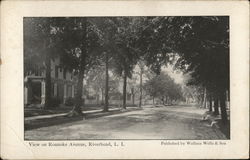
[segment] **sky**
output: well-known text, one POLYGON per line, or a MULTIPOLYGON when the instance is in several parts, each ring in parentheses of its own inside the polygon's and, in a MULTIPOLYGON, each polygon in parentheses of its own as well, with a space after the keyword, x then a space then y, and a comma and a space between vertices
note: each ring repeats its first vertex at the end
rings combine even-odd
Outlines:
POLYGON ((184 82, 184 76, 182 72, 180 71, 178 71, 174 70, 173 66, 171 65, 166 66, 162 67, 162 71, 163 71, 167 72, 170 77, 174 79, 175 82, 179 84, 183 84, 184 82))
MULTIPOLYGON (((164 66, 160 69, 163 69, 161 70, 167 73, 176 83, 181 85, 184 84, 185 75, 182 75, 184 74, 180 71, 176 71, 173 66, 174 65, 170 65, 170 63, 168 66, 164 66)), ((139 73, 140 71, 139 67, 137 65, 134 70, 134 73, 139 73)), ((139 84, 139 74, 135 74, 132 76, 136 76, 136 83, 139 84)), ((144 75, 143 78, 143 84, 147 79, 144 75)))

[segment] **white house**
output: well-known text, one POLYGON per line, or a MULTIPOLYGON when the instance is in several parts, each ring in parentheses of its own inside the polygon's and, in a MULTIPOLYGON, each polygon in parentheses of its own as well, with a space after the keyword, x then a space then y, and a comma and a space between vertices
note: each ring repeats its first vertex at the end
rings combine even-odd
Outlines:
MULTIPOLYGON (((74 77, 73 73, 59 66, 60 62, 60 58, 55 58, 57 59, 51 60, 51 89, 52 87, 51 93, 52 97, 60 99, 61 103, 65 103, 65 100, 70 97, 74 97, 75 93, 76 82, 76 78, 74 77)), ((35 73, 25 75, 24 82, 24 103, 25 105, 35 103, 39 103, 44 104, 45 102, 45 76, 46 74, 44 70, 37 70, 37 72, 35 73)))

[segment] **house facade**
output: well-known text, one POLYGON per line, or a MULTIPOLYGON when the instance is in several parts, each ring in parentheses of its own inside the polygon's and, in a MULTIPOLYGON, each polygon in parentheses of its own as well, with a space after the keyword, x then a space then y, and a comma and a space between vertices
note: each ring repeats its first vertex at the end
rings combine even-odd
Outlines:
MULTIPOLYGON (((77 81, 76 78, 71 71, 65 69, 61 67, 60 66, 60 60, 61 59, 57 58, 53 60, 51 60, 51 94, 52 98, 56 98, 59 99, 61 103, 65 103, 66 99, 71 97, 72 99, 75 95, 75 89, 77 81)), ((38 69, 35 73, 33 72, 29 74, 25 75, 24 82, 24 102, 25 106, 26 106, 30 104, 44 104, 45 102, 45 74, 46 76, 45 70, 38 69)))

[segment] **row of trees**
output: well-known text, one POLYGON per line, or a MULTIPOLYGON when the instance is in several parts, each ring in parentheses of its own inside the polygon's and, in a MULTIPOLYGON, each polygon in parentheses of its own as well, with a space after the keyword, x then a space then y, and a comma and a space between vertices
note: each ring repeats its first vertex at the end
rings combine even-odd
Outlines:
MULTIPOLYGON (((225 123, 227 119, 225 104, 225 94, 229 89, 229 32, 228 17, 108 17, 102 18, 72 17, 70 18, 24 18, 24 49, 26 66, 32 67, 30 60, 36 59, 46 70, 46 101, 45 106, 49 106, 50 88, 50 60, 55 56, 60 56, 64 67, 74 71, 78 76, 78 82, 76 98, 77 102, 73 110, 72 114, 82 114, 81 109, 82 83, 85 75, 92 69, 101 64, 105 64, 105 105, 104 110, 108 111, 109 73, 108 71, 112 69, 116 74, 123 78, 123 107, 126 108, 126 92, 127 78, 131 78, 135 65, 143 62, 149 69, 158 74, 160 74, 162 66, 177 59, 176 68, 180 69, 191 74, 191 78, 189 84, 204 87, 211 100, 217 101, 220 100, 222 113, 222 118, 225 123)), ((143 68, 141 68, 141 74, 143 74, 143 68)), ((142 89, 142 80, 141 82, 141 91, 142 89)))
POLYGON ((123 107, 126 108, 126 93, 127 77, 131 78, 133 67, 136 65, 138 57, 133 46, 135 37, 133 35, 135 31, 134 22, 133 18, 85 18, 24 18, 24 38, 25 70, 32 70, 33 67, 37 69, 37 67, 46 69, 46 91, 45 108, 50 107, 51 81, 50 69, 51 67, 50 60, 56 57, 60 57, 63 68, 74 71, 78 78, 76 98, 76 102, 71 114, 76 115, 82 114, 81 108, 82 100, 83 80, 87 73, 103 63, 105 64, 105 78, 106 82, 105 87, 105 102, 104 111, 108 111, 109 74, 108 72, 110 64, 112 64, 112 68, 116 74, 124 78, 123 93, 123 107))
POLYGON ((215 114, 218 114, 218 106, 221 106, 221 114, 223 122, 226 124, 227 120, 226 103, 225 105, 226 93, 229 92, 229 17, 224 16, 214 17, 216 16, 204 17, 152 17, 146 20, 150 22, 145 31, 144 29, 145 34, 152 35, 143 37, 143 42, 147 42, 147 46, 151 48, 144 50, 150 52, 147 58, 150 59, 154 58, 158 60, 158 64, 164 63, 166 61, 170 62, 174 59, 171 53, 178 53, 173 55, 178 57, 177 63, 175 63, 175 67, 191 75, 188 84, 193 85, 199 88, 203 88, 203 90, 209 98, 204 98, 203 101, 209 100, 210 102, 214 101, 215 114), (155 48, 161 49, 159 51, 155 50, 155 48), (221 105, 217 105, 219 101, 221 105))
MULTIPOLYGON (((199 86, 203 89, 203 104, 206 104, 206 100, 210 102, 210 111, 212 111, 212 101, 214 101, 214 106, 215 114, 219 114, 218 112, 218 108, 220 105, 222 120, 225 124, 227 122, 226 99, 226 95, 229 90, 229 17, 198 17, 194 18, 186 17, 180 22, 174 22, 177 23, 183 23, 183 33, 178 35, 181 36, 176 40, 178 51, 180 54, 179 64, 188 64, 188 68, 184 65, 186 72, 191 72, 191 78, 188 84, 199 86)), ((178 30, 175 32, 181 32, 178 30)), ((183 65, 178 65, 182 67, 183 65)))
POLYGON ((157 98, 161 100, 162 102, 162 104, 172 104, 172 101, 181 100, 185 99, 184 98, 182 93, 183 93, 181 86, 175 83, 173 79, 167 74, 163 72, 162 71, 160 75, 157 75, 150 79, 144 84, 144 88, 145 88, 147 94, 151 96, 153 98, 153 102, 154 104, 154 99, 157 98))

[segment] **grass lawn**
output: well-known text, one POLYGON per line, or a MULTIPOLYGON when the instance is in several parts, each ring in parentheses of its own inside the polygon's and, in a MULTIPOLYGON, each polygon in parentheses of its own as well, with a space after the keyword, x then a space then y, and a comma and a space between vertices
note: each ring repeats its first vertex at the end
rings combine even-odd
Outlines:
MULTIPOLYGON (((24 115, 25 117, 29 117, 43 115, 55 114, 66 113, 72 110, 73 106, 66 106, 61 104, 59 107, 55 107, 50 109, 44 109, 40 107, 38 106, 40 105, 34 105, 31 107, 25 107, 24 110, 24 115)), ((83 111, 87 111, 92 110, 102 109, 103 107, 102 105, 90 104, 85 104, 84 108, 83 106, 82 109, 83 111)), ((108 107, 113 108, 117 108, 120 106, 115 105, 111 105, 108 107)))
MULTIPOLYGON (((56 107, 49 109, 44 109, 40 107, 38 106, 40 105, 34 105, 30 107, 25 107, 24 110, 24 117, 29 117, 43 115, 55 114, 66 113, 72 110, 73 106, 66 106, 62 104, 58 107, 56 107)), ((82 111, 88 111, 92 110, 103 109, 103 105, 91 104, 85 104, 83 108, 82 106, 82 111)), ((119 106, 117 105, 109 105, 109 108, 119 108, 119 106)), ((128 107, 133 105, 127 105, 128 107)))

